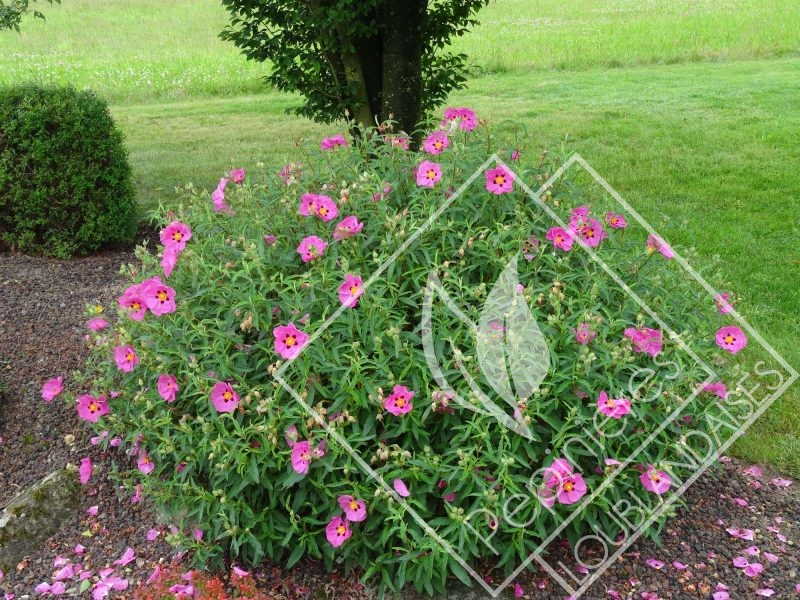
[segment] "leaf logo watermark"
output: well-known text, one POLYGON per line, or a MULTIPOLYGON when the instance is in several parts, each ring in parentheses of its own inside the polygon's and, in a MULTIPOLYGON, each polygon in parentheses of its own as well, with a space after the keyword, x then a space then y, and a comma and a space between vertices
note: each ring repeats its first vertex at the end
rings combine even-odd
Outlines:
POLYGON ((506 266, 490 291, 477 324, 458 307, 444 288, 436 271, 430 272, 424 294, 421 326, 424 354, 434 379, 442 390, 461 406, 496 419, 508 428, 530 440, 535 440, 536 436, 524 422, 519 407, 521 403, 525 403, 538 388, 546 376, 550 366, 550 353, 546 341, 524 297, 518 277, 517 264, 519 256, 515 256, 506 266), (492 388, 492 397, 484 391, 465 365, 462 354, 451 339, 447 340, 461 375, 472 393, 474 400, 467 400, 460 396, 445 376, 437 355, 433 329, 433 309, 435 300, 441 300, 474 336, 478 363, 483 376, 492 388), (511 415, 491 397, 501 398, 512 410, 511 415))

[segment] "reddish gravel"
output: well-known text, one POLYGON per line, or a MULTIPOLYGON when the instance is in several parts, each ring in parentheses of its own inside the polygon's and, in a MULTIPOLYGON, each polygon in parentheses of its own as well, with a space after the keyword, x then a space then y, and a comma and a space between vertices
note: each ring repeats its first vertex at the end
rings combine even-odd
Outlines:
MULTIPOLYGON (((91 432, 63 402, 44 403, 39 395, 42 383, 48 378, 64 374, 66 387, 70 387, 70 374, 81 367, 85 351, 85 303, 113 303, 123 283, 117 274, 121 263, 134 261, 130 250, 114 250, 83 259, 59 261, 0 253, 0 382, 5 386, 0 402, 0 507, 20 488, 36 482, 50 472, 88 456, 96 465, 91 483, 83 489, 79 511, 43 547, 0 581, 0 594, 16 593, 16 598, 38 597, 33 588, 42 581, 51 581, 54 558, 60 555, 75 561, 74 547, 79 543, 87 548, 80 561, 94 572, 117 560, 128 547, 135 548, 136 558, 116 573, 132 582, 129 591, 111 593, 115 598, 132 598, 133 585, 146 579, 157 562, 170 560, 174 552, 160 536, 153 542, 146 542, 147 531, 158 526, 155 511, 145 502, 134 503, 103 476, 111 469, 111 458, 89 444, 91 432), (97 517, 90 517, 86 511, 90 506, 99 505, 97 517), (67 435, 75 437, 71 446, 64 440, 67 435)), ((650 542, 637 542, 591 589, 583 598, 711 598, 719 582, 729 586, 730 599, 757 598, 756 590, 773 589, 775 598, 800 598, 794 587, 800 582, 800 557, 794 540, 800 541, 800 490, 796 484, 782 489, 769 482, 776 474, 766 473, 758 479, 744 473, 744 466, 735 462, 724 465, 718 475, 702 477, 687 493, 687 507, 668 523, 660 547, 650 542), (764 573, 751 579, 732 563, 738 555, 764 565, 764 573), (726 532, 728 527, 753 529, 754 541, 740 540, 726 532), (655 570, 645 563, 651 557, 665 562, 663 570, 655 570), (746 556, 743 549, 756 545, 761 556, 746 556), (778 558, 774 564, 764 557, 766 551, 778 558), (736 503, 734 498, 747 501, 747 507, 736 503)), ((288 573, 273 565, 260 568, 260 586, 273 598, 367 598, 375 595, 357 584, 355 577, 325 575, 318 565, 305 563, 288 573)), ((541 573, 520 579, 526 597, 562 599, 567 595, 541 573)), ((454 586, 449 598, 485 597, 454 586)))

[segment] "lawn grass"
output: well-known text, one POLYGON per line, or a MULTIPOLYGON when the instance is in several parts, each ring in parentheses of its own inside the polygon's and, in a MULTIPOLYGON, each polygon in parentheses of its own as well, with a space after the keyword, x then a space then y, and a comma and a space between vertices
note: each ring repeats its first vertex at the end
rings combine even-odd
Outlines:
MULTIPOLYGON (((493 0, 480 14, 481 26, 455 43, 455 50, 469 54, 475 77, 518 70, 586 69, 696 61, 716 61, 800 54, 800 11, 795 0, 493 0)), ((201 96, 233 96, 261 91, 266 68, 241 57, 234 46, 217 38, 227 23, 227 13, 217 0, 69 0, 60 6, 46 7, 47 21, 25 19, 21 34, 0 32, 0 84, 26 79, 71 84, 96 90, 115 103, 148 102, 156 100, 177 100, 201 96)))
MULTIPOLYGON (((796 369, 800 364, 797 334, 800 328, 800 177, 796 176, 800 157, 800 58, 796 57, 800 43, 800 15, 794 0, 669 0, 643 2, 639 0, 499 0, 482 13, 483 25, 457 46, 470 52, 478 68, 468 89, 452 96, 452 104, 473 106, 491 125, 506 119, 520 120, 529 131, 523 154, 580 152, 635 208, 679 248, 696 246, 700 260, 719 255, 724 276, 743 299, 739 309, 796 369)), ((126 135, 142 207, 171 201, 174 186, 190 182, 209 189, 232 165, 253 169, 260 162, 275 164, 296 156, 294 146, 301 137, 315 139, 331 129, 285 114, 299 100, 261 87, 258 79, 265 69, 247 62, 215 37, 225 22, 225 12, 212 0, 104 0, 102 10, 88 0, 74 0, 47 10, 47 23, 24 23, 23 34, 0 34, 0 84, 29 76, 97 88, 113 102, 112 111, 126 135)), ((736 444, 736 453, 751 460, 770 462, 800 477, 800 397, 795 386, 736 444)))

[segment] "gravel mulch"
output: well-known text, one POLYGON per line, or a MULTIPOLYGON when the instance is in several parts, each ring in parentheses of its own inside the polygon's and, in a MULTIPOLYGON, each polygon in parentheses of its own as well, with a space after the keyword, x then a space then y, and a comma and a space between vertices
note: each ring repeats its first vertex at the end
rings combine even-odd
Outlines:
MULTIPOLYGON (((0 253, 0 382, 5 385, 0 401, 0 507, 20 489, 39 480, 48 473, 87 456, 95 463, 94 476, 82 491, 81 504, 73 519, 35 553, 0 580, 0 594, 14 594, 17 599, 40 597, 33 589, 41 582, 52 582, 54 560, 60 555, 95 572, 120 559, 129 547, 136 555, 127 565, 116 567, 116 574, 129 580, 129 590, 111 592, 110 598, 132 598, 135 584, 146 580, 157 563, 170 561, 175 551, 164 542, 164 533, 151 542, 146 539, 149 530, 163 528, 148 501, 134 502, 103 475, 111 470, 111 458, 89 443, 91 433, 79 420, 75 411, 57 400, 47 406, 39 395, 44 380, 62 374, 68 387, 71 372, 81 368, 85 352, 85 303, 110 305, 123 285, 118 273, 121 263, 134 261, 130 250, 122 249, 70 261, 58 261, 0 253), (93 505, 99 507, 96 516, 86 513, 93 505), (86 547, 82 555, 74 554, 78 544, 86 547)), ((666 525, 661 546, 640 539, 583 597, 593 600, 603 598, 639 598, 652 599, 711 598, 726 585, 730 599, 767 597, 771 589, 775 598, 800 598, 800 556, 795 541, 800 541, 800 488, 771 483, 778 475, 765 470, 761 473, 733 460, 713 475, 704 476, 686 493, 687 505, 666 525), (749 576, 759 569, 733 566, 736 558, 763 566, 763 572, 749 576)), ((305 563, 287 573, 274 565, 260 568, 260 586, 274 598, 367 598, 375 595, 357 584, 355 577, 325 575, 318 565, 305 563)), ((564 600, 566 594, 543 574, 526 574, 520 581, 524 597, 564 600)), ((484 597, 454 585, 450 598, 484 597)))

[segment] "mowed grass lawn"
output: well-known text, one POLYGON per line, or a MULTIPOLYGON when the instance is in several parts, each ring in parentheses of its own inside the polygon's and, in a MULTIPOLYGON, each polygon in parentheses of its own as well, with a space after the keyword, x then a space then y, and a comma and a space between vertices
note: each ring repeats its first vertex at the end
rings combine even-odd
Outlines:
MULTIPOLYGON (((800 367, 800 121, 800 12, 795 1, 696 0, 618 1, 498 0, 482 14, 483 25, 458 44, 473 57, 475 68, 468 90, 452 95, 451 103, 472 106, 491 124, 507 119, 522 121, 529 135, 522 152, 532 156, 547 148, 554 156, 579 151, 612 186, 679 249, 696 247, 699 262, 719 255, 723 274, 743 300, 737 307, 795 368, 800 367)), ((208 188, 232 165, 256 169, 259 162, 272 165, 296 157, 295 143, 333 131, 285 113, 299 100, 264 88, 258 80, 266 68, 248 63, 214 36, 225 25, 225 13, 214 0, 105 0, 101 7, 88 0, 72 0, 47 11, 47 23, 26 23, 22 35, 0 33, 0 84, 31 78, 92 87, 106 95, 127 138, 142 207, 171 202, 174 186, 190 182, 208 188)), ((735 453, 754 461, 768 461, 800 477, 800 395, 797 384, 736 444, 735 453)))

